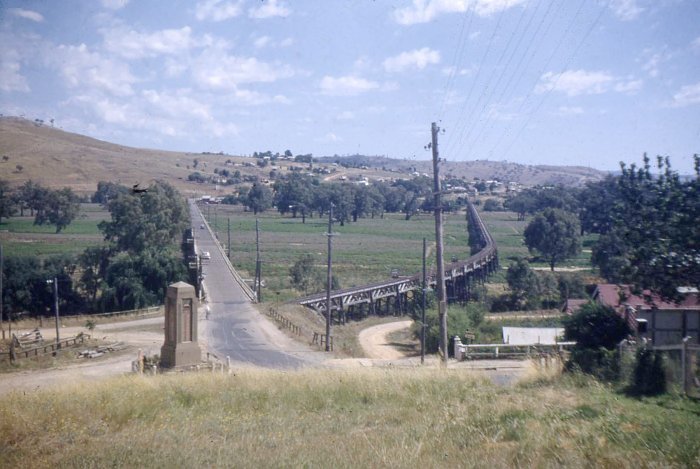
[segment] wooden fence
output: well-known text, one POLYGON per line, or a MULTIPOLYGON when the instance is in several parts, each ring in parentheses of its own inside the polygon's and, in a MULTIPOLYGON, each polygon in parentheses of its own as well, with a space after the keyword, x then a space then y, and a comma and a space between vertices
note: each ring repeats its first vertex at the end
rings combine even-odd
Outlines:
POLYGON ((49 353, 53 353, 57 350, 65 346, 67 347, 73 345, 82 344, 86 338, 90 338, 90 336, 81 332, 78 336, 63 339, 58 342, 54 341, 26 349, 16 346, 14 340, 10 346, 10 350, 7 354, 10 360, 14 361, 21 358, 28 358, 31 356, 37 356, 49 353))
MULTIPOLYGON (((320 347, 325 349, 325 345, 327 340, 327 338, 326 334, 322 334, 314 331, 312 339, 312 344, 320 347)), ((333 336, 330 336, 330 351, 334 351, 333 340, 333 336)))
POLYGON ((269 308, 267 315, 272 318, 276 321, 284 328, 288 329, 293 333, 297 335, 301 335, 302 333, 301 328, 293 323, 287 318, 279 313, 278 311, 273 308, 269 308))

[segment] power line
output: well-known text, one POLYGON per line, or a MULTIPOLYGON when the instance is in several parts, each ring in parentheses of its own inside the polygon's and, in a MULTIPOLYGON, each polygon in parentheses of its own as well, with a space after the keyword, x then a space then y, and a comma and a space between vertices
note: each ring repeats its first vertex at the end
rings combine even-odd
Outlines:
MULTIPOLYGON (((558 2, 550 1, 548 5, 547 9, 541 18, 532 36, 531 40, 527 42, 527 45, 524 50, 520 55, 519 59, 509 78, 495 102, 501 104, 514 81, 514 77, 522 77, 524 74, 520 72, 522 66, 531 49, 535 43, 544 24, 552 9, 552 6, 556 3, 560 9, 565 5, 565 2, 558 2)), ((496 119, 491 119, 488 128, 483 127, 481 132, 477 134, 470 148, 476 147, 481 140, 483 135, 489 134, 495 125, 496 119)), ((547 35, 553 24, 555 15, 553 15, 551 21, 547 26, 546 30, 539 40, 541 43, 547 35)), ((536 54, 533 50, 531 58, 536 54)), ((539 45, 535 49, 539 49, 539 45)))
MULTIPOLYGON (((488 44, 481 59, 480 64, 477 70, 477 74, 472 83, 465 101, 465 105, 469 103, 475 87, 481 75, 486 58, 490 50, 504 14, 505 10, 503 10, 499 13, 497 22, 489 39, 488 44)), ((466 122, 462 126, 463 117, 459 117, 454 127, 455 130, 466 126, 466 122)), ((446 148, 450 147, 453 138, 449 138, 446 148)), ((452 135, 456 135, 456 131, 455 133, 452 135)))
MULTIPOLYGON (((583 37, 565 63, 552 86, 545 92, 540 100, 533 110, 528 116, 514 137, 506 148, 503 154, 507 155, 514 144, 519 138, 525 128, 531 120, 531 117, 537 113, 544 102, 554 89, 564 72, 569 66, 573 59, 578 53, 583 44, 599 22, 605 11, 605 7, 604 5, 600 7, 599 13, 589 27, 583 37)), ((498 140, 491 151, 494 151, 499 144, 498 140)), ((530 94, 535 90, 536 85, 531 90, 530 94)))
MULTIPOLYGON (((512 31, 506 44, 502 49, 501 53, 492 69, 491 73, 485 85, 485 89, 483 90, 474 106, 470 107, 469 116, 466 122, 469 123, 472 119, 474 113, 481 103, 483 98, 488 94, 488 99, 487 97, 482 108, 482 113, 493 94, 493 90, 497 87, 505 73, 504 68, 501 72, 499 78, 494 86, 490 86, 493 81, 494 76, 499 68, 516 35, 525 16, 526 9, 523 8, 515 27, 512 31)), ((458 147, 464 141, 465 135, 471 135, 475 126, 474 124, 467 127, 461 133, 459 139, 456 144, 458 147)), ((505 69, 510 64, 510 58, 506 64, 505 69)))
POLYGON ((465 12, 458 40, 458 46, 455 50, 452 63, 452 67, 448 76, 443 93, 443 97, 438 115, 441 119, 442 118, 451 87, 458 69, 459 69, 458 64, 461 64, 464 51, 466 48, 465 46, 468 41, 464 41, 465 26, 467 17, 469 17, 469 24, 466 29, 468 32, 471 28, 471 25, 473 21, 474 15, 470 15, 470 11, 474 9, 475 3, 473 3, 465 12))

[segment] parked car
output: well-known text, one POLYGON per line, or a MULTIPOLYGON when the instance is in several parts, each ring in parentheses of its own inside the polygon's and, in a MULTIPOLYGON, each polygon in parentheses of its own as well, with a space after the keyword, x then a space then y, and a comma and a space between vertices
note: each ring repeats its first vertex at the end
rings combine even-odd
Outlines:
POLYGON ((211 258, 211 256, 209 252, 207 251, 202 251, 201 254, 201 258, 204 260, 210 260, 211 258))

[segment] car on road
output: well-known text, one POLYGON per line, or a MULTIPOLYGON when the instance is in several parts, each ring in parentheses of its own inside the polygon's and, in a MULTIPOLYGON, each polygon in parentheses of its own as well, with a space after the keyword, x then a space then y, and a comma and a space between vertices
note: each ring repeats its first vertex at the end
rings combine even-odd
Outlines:
POLYGON ((207 251, 202 251, 200 257, 204 260, 210 260, 211 258, 211 256, 209 252, 207 251))
POLYGON ((204 229, 205 228, 204 224, 200 224, 200 229, 204 229))

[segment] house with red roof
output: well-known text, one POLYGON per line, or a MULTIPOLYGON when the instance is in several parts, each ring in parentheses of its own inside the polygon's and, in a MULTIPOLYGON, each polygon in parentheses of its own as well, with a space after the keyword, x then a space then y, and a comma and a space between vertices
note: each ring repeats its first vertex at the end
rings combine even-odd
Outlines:
POLYGON ((639 337, 650 340, 653 345, 664 345, 679 344, 686 337, 690 337, 689 343, 700 344, 700 297, 695 289, 686 289, 678 303, 664 299, 659 295, 646 290, 639 294, 633 293, 629 285, 598 284, 593 295, 593 300, 601 304, 611 307, 628 322, 632 330, 637 332, 639 337))

